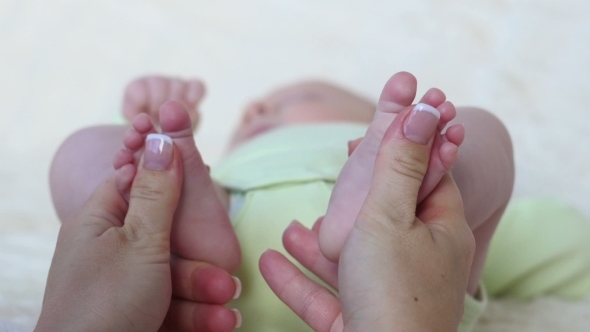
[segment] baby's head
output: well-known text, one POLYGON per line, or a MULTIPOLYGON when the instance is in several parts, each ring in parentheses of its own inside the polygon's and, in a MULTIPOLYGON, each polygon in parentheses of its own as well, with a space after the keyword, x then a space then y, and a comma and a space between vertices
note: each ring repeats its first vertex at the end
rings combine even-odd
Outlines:
POLYGON ((343 122, 370 123, 373 117, 376 106, 368 100, 339 87, 320 81, 306 81, 281 88, 271 93, 265 97, 250 104, 245 108, 242 117, 230 143, 230 149, 260 134, 283 126, 327 122, 343 122))

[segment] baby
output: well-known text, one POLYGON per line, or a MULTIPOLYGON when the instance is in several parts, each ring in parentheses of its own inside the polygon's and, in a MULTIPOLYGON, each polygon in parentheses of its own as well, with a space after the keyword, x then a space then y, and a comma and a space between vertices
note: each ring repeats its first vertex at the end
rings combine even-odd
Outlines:
POLYGON ((451 170, 462 194, 466 217, 475 237, 477 247, 473 262, 461 331, 469 331, 485 307, 485 290, 480 282, 491 239, 511 196, 514 179, 514 170, 511 141, 503 124, 488 112, 474 108, 456 108, 439 89, 429 89, 413 107, 418 82, 411 74, 403 72, 394 75, 385 84, 377 105, 351 92, 327 83, 314 81, 299 83, 276 90, 245 108, 241 121, 231 140, 228 154, 210 173, 195 145, 193 131, 199 123, 198 106, 205 92, 203 83, 163 77, 145 77, 132 82, 125 91, 123 113, 132 126, 100 126, 83 129, 66 140, 55 155, 50 174, 51 191, 57 213, 63 222, 83 204, 98 183, 113 175, 120 190, 128 190, 135 174, 135 167, 142 153, 152 153, 166 147, 167 137, 153 135, 157 130, 171 138, 183 157, 184 177, 182 196, 174 221, 171 242, 173 252, 185 258, 206 261, 235 273, 243 282, 243 295, 231 304, 239 309, 244 319, 243 331, 302 331, 308 328, 272 294, 257 270, 258 257, 268 248, 281 249, 281 234, 294 218, 310 228, 317 218, 325 214, 319 233, 319 243, 324 256, 335 262, 369 189, 377 150, 386 129, 401 110, 412 106, 412 118, 405 126, 406 135, 421 138, 420 131, 437 127, 427 174, 419 194, 420 201, 435 188, 443 174, 451 170), (364 138, 349 145, 345 143, 360 137, 364 138), (470 138, 463 142, 466 128, 470 138), (114 154, 114 168, 110 163, 114 154))

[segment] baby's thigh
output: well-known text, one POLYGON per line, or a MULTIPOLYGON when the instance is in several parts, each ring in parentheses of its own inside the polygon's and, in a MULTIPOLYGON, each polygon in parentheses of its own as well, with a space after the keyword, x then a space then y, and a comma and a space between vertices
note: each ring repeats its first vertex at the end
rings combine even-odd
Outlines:
POLYGON ((123 147, 122 140, 127 127, 110 125, 85 128, 72 134, 62 143, 53 159, 50 170, 50 186, 52 198, 56 211, 62 222, 73 212, 80 208, 99 184, 113 174, 114 170, 112 164, 115 153, 123 147))
POLYGON ((514 162, 511 138, 504 124, 493 114, 483 109, 472 107, 458 107, 457 115, 451 124, 460 123, 464 125, 466 131, 465 140, 460 149, 460 158, 452 170, 454 177, 461 192, 464 201, 466 217, 473 229, 477 228, 493 214, 500 210, 504 209, 511 197, 514 183, 514 162))
POLYGON ((460 149, 461 153, 461 158, 459 162, 471 163, 477 161, 491 160, 493 158, 501 158, 506 167, 496 170, 508 172, 514 171, 513 167, 508 167, 513 165, 513 149, 510 135, 506 127, 501 120, 492 113, 486 110, 475 107, 458 107, 455 119, 450 122, 449 125, 460 124, 464 125, 466 132, 465 140, 460 149))

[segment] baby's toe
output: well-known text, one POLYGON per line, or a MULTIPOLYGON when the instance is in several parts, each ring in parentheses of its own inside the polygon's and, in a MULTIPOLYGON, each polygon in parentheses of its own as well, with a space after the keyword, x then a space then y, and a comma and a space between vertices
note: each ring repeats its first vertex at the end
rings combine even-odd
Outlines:
POLYGON ((155 132, 155 129, 151 119, 147 114, 143 113, 135 117, 130 128, 124 133, 123 143, 126 148, 135 152, 143 146, 146 136, 151 133, 155 132))
POLYGON ((127 149, 120 149, 116 154, 113 160, 113 167, 117 170, 126 165, 126 164, 130 164, 134 162, 134 157, 133 152, 127 149))
POLYGON ((439 155, 440 161, 445 170, 446 171, 450 170, 454 165, 457 161, 459 156, 458 146, 453 143, 449 142, 445 142, 440 146, 439 151, 439 155))
POLYGON ((465 129, 464 125, 460 124, 457 124, 450 126, 446 131, 444 135, 447 141, 448 141, 456 145, 456 146, 460 146, 463 142, 465 137, 465 129))
POLYGON ((434 107, 437 108, 442 104, 444 103, 446 99, 446 94, 445 96, 444 92, 437 88, 431 88, 424 94, 420 101, 420 103, 426 104, 434 107))
POLYGON ((455 118, 457 113, 455 107, 453 103, 449 101, 445 101, 437 107, 441 115, 439 123, 439 129, 440 129, 444 128, 447 124, 455 118))
POLYGON ((130 163, 120 168, 115 171, 114 175, 114 179, 117 190, 128 200, 128 196, 130 188, 136 173, 136 168, 134 164, 130 163))

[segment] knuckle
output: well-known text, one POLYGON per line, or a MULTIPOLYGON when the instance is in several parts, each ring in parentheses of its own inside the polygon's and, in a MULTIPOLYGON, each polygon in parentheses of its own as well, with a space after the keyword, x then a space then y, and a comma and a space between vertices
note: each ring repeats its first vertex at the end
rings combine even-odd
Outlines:
POLYGON ((144 184, 136 183, 130 195, 130 200, 137 200, 151 202, 159 202, 164 195, 164 191, 159 188, 151 183, 144 184))
POLYGON ((391 232, 413 227, 416 220, 416 205, 415 200, 400 199, 399 193, 410 189, 414 185, 407 182, 413 182, 416 180, 409 180, 405 179, 404 181, 384 181, 377 187, 371 189, 357 219, 362 224, 369 224, 376 228, 381 232, 391 233, 391 232))
POLYGON ((122 230, 125 241, 129 243, 134 243, 136 249, 140 249, 152 255, 153 258, 157 253, 166 252, 167 248, 169 248, 169 236, 162 232, 158 228, 153 226, 145 217, 134 215, 128 215, 125 222, 125 226, 122 230))
POLYGON ((140 217, 132 215, 128 215, 125 222, 127 227, 123 228, 124 232, 125 239, 129 242, 133 242, 137 241, 141 238, 140 233, 139 226, 137 226, 142 224, 142 220, 140 217))
POLYGON ((390 238, 399 236, 406 233, 407 230, 413 227, 414 223, 414 218, 409 217, 412 215, 411 210, 398 203, 376 202, 377 204, 369 206, 365 209, 361 210, 354 227, 363 234, 365 238, 372 242, 377 243, 382 242, 384 237, 390 238))
POLYGON ((427 165, 423 159, 419 154, 415 153, 408 153, 405 151, 401 151, 398 153, 394 153, 392 157, 388 162, 388 166, 392 171, 405 177, 419 181, 422 181, 427 169, 427 165))
POLYGON ((305 320, 307 317, 312 316, 315 314, 314 305, 315 303, 321 295, 321 292, 319 288, 320 287, 316 288, 306 295, 301 304, 300 310, 301 317, 305 320))

